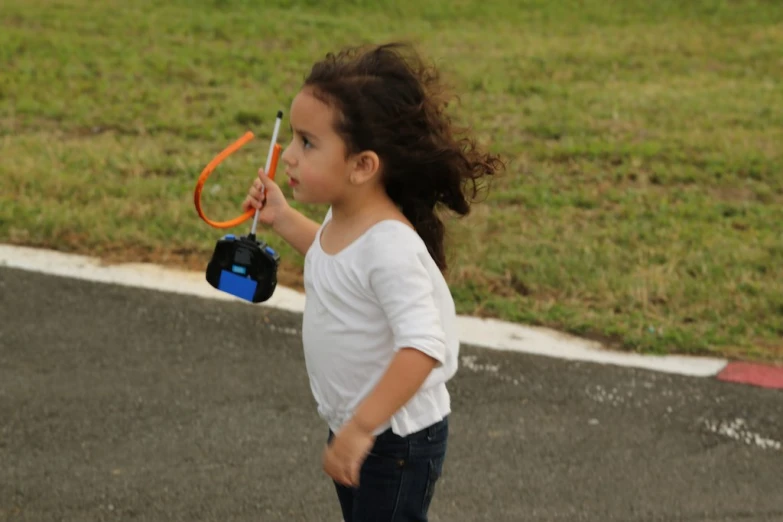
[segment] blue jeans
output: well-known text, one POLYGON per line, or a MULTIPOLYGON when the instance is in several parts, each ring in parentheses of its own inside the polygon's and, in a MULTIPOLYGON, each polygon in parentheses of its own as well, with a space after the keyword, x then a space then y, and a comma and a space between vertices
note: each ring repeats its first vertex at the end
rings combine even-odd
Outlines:
MULTIPOLYGON (((341 507, 344 522, 427 522, 427 515, 437 481, 441 475, 446 452, 448 435, 448 417, 429 427, 405 437, 398 436, 389 429, 378 436, 360 471, 359 488, 350 488, 334 482, 341 507)), ((329 442, 334 435, 330 430, 329 442)))

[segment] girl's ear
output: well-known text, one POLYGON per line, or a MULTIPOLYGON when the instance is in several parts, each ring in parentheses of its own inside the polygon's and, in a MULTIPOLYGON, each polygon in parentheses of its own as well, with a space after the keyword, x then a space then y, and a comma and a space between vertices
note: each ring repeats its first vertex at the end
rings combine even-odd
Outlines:
POLYGON ((350 182, 354 185, 362 185, 376 178, 380 172, 380 159, 376 153, 372 151, 364 151, 357 154, 354 158, 352 171, 350 174, 350 182))

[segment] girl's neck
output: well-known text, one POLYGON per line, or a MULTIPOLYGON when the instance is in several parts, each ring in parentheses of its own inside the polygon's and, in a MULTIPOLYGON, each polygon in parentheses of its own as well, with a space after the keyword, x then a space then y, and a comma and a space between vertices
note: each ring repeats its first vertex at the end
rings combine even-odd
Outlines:
POLYGON ((332 204, 332 220, 338 224, 356 224, 364 222, 371 224, 381 219, 384 219, 400 213, 394 203, 388 196, 383 188, 379 187, 378 189, 368 191, 363 194, 354 193, 343 199, 332 204))

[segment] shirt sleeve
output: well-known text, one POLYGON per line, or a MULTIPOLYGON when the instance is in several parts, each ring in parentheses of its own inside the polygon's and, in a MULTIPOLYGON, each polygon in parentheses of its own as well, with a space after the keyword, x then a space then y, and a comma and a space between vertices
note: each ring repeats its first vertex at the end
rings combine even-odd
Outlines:
POLYGON ((410 348, 417 349, 437 360, 439 366, 444 362, 446 354, 446 336, 442 326, 440 312, 436 304, 433 282, 425 264, 428 252, 392 241, 382 248, 376 249, 369 276, 370 285, 384 311, 393 333, 395 349, 410 348))

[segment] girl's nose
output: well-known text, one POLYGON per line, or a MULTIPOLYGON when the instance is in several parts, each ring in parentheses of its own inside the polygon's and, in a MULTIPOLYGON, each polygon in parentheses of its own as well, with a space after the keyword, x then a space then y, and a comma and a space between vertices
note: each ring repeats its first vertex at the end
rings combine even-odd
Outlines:
POLYGON ((291 149, 290 145, 286 147, 281 155, 281 158, 286 165, 287 166, 292 166, 294 162, 293 155, 290 149, 291 149))

